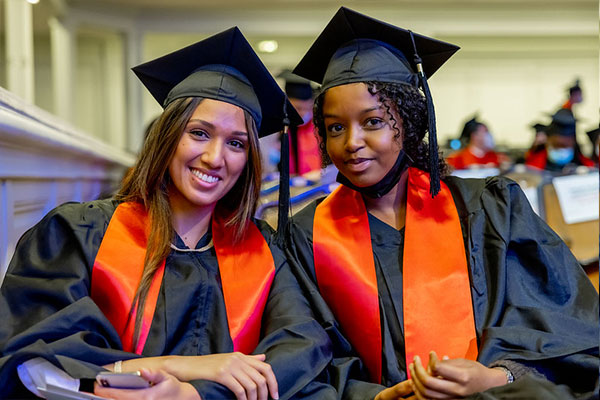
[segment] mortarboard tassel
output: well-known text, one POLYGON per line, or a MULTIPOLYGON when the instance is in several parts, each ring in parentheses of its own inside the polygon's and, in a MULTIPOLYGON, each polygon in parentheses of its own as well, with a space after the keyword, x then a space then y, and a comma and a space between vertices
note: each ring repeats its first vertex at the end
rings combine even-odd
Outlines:
POLYGON ((289 171, 289 128, 290 122, 287 111, 287 97, 285 95, 283 105, 283 129, 281 137, 280 177, 279 182, 278 216, 277 235, 276 241, 280 245, 284 245, 287 238, 288 219, 290 204, 289 171))
POLYGON ((433 101, 425 74, 422 65, 422 61, 418 54, 414 38, 412 31, 409 31, 414 50, 414 61, 417 67, 418 77, 426 98, 428 115, 429 149, 430 183, 430 192, 433 199, 440 189, 440 179, 438 166, 439 160, 436 125, 435 111, 433 101))

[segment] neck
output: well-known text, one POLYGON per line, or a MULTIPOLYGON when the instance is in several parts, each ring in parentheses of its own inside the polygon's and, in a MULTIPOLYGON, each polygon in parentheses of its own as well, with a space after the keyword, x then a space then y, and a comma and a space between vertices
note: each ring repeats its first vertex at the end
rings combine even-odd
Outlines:
POLYGON ((215 205, 200 207, 191 205, 186 201, 175 196, 171 196, 169 200, 171 207, 173 228, 182 239, 186 246, 193 249, 201 238, 205 235, 209 228, 210 221, 214 211, 215 205))
POLYGON ((385 195, 379 198, 372 198, 367 196, 363 196, 367 210, 372 214, 382 221, 398 230, 404 227, 405 222, 406 202, 406 192, 408 176, 408 170, 407 168, 401 176, 397 185, 385 195))

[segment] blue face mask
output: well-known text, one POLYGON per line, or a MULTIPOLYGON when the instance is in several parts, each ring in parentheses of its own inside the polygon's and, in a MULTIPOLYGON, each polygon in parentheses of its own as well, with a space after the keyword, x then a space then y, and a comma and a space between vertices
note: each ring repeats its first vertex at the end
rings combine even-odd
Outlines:
POLYGON ((574 156, 574 148, 548 148, 548 159, 555 164, 562 166, 568 163, 573 160, 574 156))

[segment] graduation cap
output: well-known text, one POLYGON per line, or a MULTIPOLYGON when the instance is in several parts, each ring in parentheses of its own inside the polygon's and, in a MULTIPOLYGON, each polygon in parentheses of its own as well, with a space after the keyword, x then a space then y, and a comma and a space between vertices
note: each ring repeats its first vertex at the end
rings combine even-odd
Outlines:
POLYGON ((547 135, 550 136, 557 135, 571 137, 575 137, 576 133, 576 124, 577 120, 574 116, 572 111, 568 109, 560 109, 552 115, 552 121, 548 127, 547 131, 547 135))
POLYGON ((432 197, 439 191, 438 154, 434 108, 426 77, 431 75, 460 48, 457 46, 415 33, 375 19, 346 8, 341 7, 319 36, 294 70, 296 74, 322 84, 321 93, 332 87, 357 82, 375 81, 411 85, 422 89, 426 97, 428 109, 428 119, 431 189, 432 197))
MULTIPOLYGON (((282 143, 288 144, 287 127, 302 124, 302 120, 281 89, 238 28, 234 27, 199 42, 133 68, 134 72, 163 108, 175 99, 189 97, 201 97, 226 102, 237 106, 249 112, 258 127, 258 136, 262 137, 283 130, 282 143)), ((289 146, 281 145, 282 170, 280 181, 280 204, 278 224, 280 228, 286 228, 289 211, 289 146)), ((278 230, 280 244, 284 239, 282 230, 278 230)))
POLYGON ((187 97, 199 97, 222 101, 238 106, 249 112, 256 123, 261 137, 280 131, 283 126, 286 111, 292 124, 301 124, 302 120, 288 101, 280 88, 238 28, 234 27, 179 50, 132 68, 134 72, 163 108, 175 99, 187 97), (286 103, 287 110, 283 109, 286 103))
POLYGON ((309 80, 305 78, 299 76, 295 74, 289 69, 284 69, 277 77, 285 80, 285 92, 288 98, 293 98, 301 100, 307 100, 312 99, 313 95, 313 89, 309 80))
POLYGON ((547 130, 548 126, 540 123, 538 122, 535 123, 531 125, 531 128, 534 129, 536 133, 540 132, 544 132, 544 134, 547 130))
POLYGON ((464 124, 463 129, 460 136, 460 139, 468 141, 469 140, 472 133, 475 132, 482 123, 477 119, 478 115, 476 114, 469 120, 464 124))
POLYGON ((569 90, 569 94, 571 95, 575 92, 579 91, 583 91, 582 90, 580 86, 580 80, 578 79, 576 79, 574 83, 568 90, 569 90))

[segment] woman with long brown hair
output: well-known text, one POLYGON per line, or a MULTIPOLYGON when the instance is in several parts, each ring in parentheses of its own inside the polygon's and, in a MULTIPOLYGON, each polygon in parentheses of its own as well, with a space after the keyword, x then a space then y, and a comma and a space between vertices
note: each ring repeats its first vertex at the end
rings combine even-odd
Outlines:
MULTIPOLYGON (((273 232, 264 222, 252 220, 262 179, 258 138, 283 128, 286 98, 238 29, 234 28, 133 69, 164 110, 151 130, 133 171, 128 175, 115 199, 61 205, 21 238, 4 280, 0 297, 0 389, 3 397, 27 396, 26 388, 38 394, 29 379, 45 358, 51 365, 43 367, 46 374, 57 374, 70 385, 89 391, 94 390, 90 383, 99 371, 127 372, 140 370, 153 387, 138 390, 95 387, 96 394, 112 398, 221 398, 256 399, 301 397, 305 394, 320 397, 332 389, 313 381, 330 361, 329 340, 315 320, 281 252, 273 243, 273 232)), ((288 103, 292 123, 300 120, 288 103)))
POLYGON ((566 245, 534 212, 517 184, 504 178, 464 179, 447 176, 447 167, 437 148, 434 108, 427 80, 459 47, 385 23, 341 7, 293 72, 323 85, 315 103, 314 120, 326 155, 338 169, 340 186, 323 200, 314 202, 295 214, 291 222, 290 259, 313 301, 315 311, 334 343, 333 382, 345 398, 377 398, 457 399, 465 397, 481 399, 543 399, 592 398, 598 394, 598 300, 596 292, 566 245))

